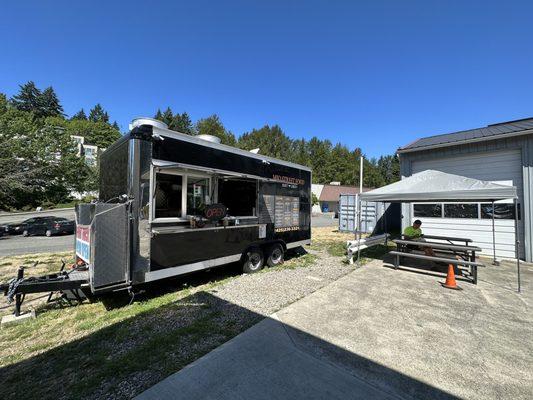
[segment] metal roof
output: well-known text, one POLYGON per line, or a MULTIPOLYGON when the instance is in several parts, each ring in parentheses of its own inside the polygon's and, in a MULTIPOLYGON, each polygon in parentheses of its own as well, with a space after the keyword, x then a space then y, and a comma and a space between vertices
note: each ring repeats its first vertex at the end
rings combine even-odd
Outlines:
POLYGON ((415 151, 428 149, 436 147, 442 147, 462 144, 466 142, 471 142, 495 139, 508 136, 515 136, 524 133, 528 133, 523 131, 533 130, 533 118, 528 118, 517 120, 504 122, 489 125, 485 127, 438 135, 421 138, 409 144, 398 149, 398 153, 415 151))

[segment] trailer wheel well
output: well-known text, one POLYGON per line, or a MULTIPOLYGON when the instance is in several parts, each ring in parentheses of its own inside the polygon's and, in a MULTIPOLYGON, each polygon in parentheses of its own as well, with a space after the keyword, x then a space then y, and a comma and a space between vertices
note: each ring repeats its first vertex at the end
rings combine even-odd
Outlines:
POLYGON ((279 244, 283 247, 283 251, 285 252, 287 251, 287 247, 285 242, 282 240, 275 240, 267 242, 261 244, 261 246, 260 246, 265 253, 271 246, 275 244, 279 244))
POLYGON ((244 261, 246 253, 251 249, 256 248, 260 248, 267 257, 266 251, 274 244, 279 244, 283 247, 283 251, 286 252, 287 248, 286 244, 283 240, 277 239, 279 240, 274 240, 266 242, 253 244, 247 247, 246 248, 243 252, 241 256, 241 262, 244 261))

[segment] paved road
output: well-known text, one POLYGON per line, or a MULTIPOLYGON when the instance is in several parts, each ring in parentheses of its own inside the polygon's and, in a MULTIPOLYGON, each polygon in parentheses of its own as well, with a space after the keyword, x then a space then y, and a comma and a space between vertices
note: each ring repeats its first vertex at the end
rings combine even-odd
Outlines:
MULTIPOLYGON (((24 237, 20 236, 6 236, 0 237, 0 256, 6 256, 41 253, 66 251, 73 250, 74 246, 73 242, 74 240, 73 235, 47 237, 43 236, 33 237, 24 237)), ((33 217, 50 216, 54 216, 72 219, 76 218, 74 209, 57 209, 38 212, 12 213, 0 213, 0 225, 19 222, 33 217)))
POLYGON ((7 256, 16 255, 37 253, 56 252, 72 250, 73 252, 74 244, 74 236, 72 235, 55 236, 51 237, 41 236, 23 237, 19 235, 17 236, 6 236, 0 237, 0 256, 7 256))

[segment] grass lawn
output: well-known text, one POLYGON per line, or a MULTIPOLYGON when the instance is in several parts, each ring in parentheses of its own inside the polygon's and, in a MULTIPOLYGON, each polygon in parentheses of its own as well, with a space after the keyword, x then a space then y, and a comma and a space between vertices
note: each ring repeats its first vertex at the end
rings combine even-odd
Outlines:
MULTIPOLYGON (((42 304, 36 305, 37 319, 24 324, 0 329, 0 384, 3 398, 45 399, 50 398, 105 398, 116 389, 117 382, 123 384, 125 379, 130 382, 132 395, 169 375, 258 322, 264 317, 220 299, 213 294, 213 289, 241 275, 237 266, 227 266, 209 272, 191 275, 185 279, 176 279, 161 283, 140 296, 130 306, 125 298, 106 298, 72 307, 42 304)), ((28 269, 28 274, 38 275, 58 270, 61 257, 70 262, 71 253, 51 254, 0 258, 0 282, 15 275, 18 265, 28 265, 37 260, 42 261, 34 268, 28 269)), ((331 255, 342 257, 347 235, 333 232, 331 228, 315 228, 313 232, 313 249, 326 250, 331 255)), ((319 261, 316 255, 310 253, 287 260, 282 266, 262 272, 276 274, 276 270, 302 268, 319 261)), ((131 389, 121 387, 121 397, 131 389)), ((12 309, 3 308, 4 314, 12 309)), ((0 305, 6 306, 5 299, 0 305)), ((23 309, 29 307, 25 302, 23 309)))

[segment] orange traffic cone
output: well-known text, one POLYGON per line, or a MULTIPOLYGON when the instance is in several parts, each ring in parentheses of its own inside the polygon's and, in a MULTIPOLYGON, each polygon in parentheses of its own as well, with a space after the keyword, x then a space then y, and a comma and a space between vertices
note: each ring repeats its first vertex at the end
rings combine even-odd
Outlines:
POLYGON ((446 280, 444 283, 440 282, 442 286, 450 289, 459 290, 463 290, 456 284, 454 268, 452 264, 449 264, 448 269, 446 280))

